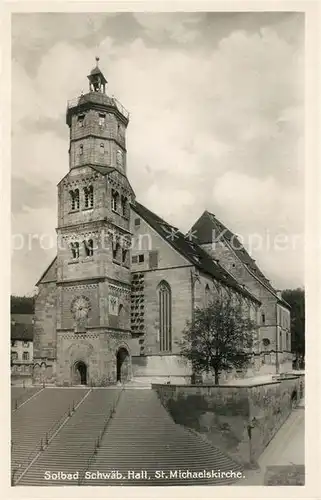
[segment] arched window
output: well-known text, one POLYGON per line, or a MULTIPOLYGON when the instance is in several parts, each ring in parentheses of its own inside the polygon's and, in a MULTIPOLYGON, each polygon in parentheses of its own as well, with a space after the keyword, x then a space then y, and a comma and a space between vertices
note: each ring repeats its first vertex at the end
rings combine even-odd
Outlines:
POLYGON ((79 149, 79 154, 82 155, 83 155, 83 146, 84 145, 80 144, 79 149))
POLYGON ((93 187, 92 185, 88 187, 86 187, 84 188, 85 204, 85 208, 92 208, 94 203, 94 196, 93 191, 93 187))
POLYGON ((118 211, 119 193, 116 191, 112 189, 111 198, 111 206, 112 210, 116 212, 118 211))
POLYGON ((112 250, 113 256, 113 260, 118 262, 120 259, 120 249, 121 251, 120 243, 117 241, 113 241, 112 250))
POLYGON ((105 150, 104 143, 100 143, 100 154, 104 154, 105 150))
POLYGON ((122 216, 127 217, 127 203, 128 201, 126 197, 122 195, 121 198, 121 214, 122 216))
POLYGON ((167 282, 163 281, 158 285, 159 320, 160 346, 160 351, 167 352, 171 351, 172 347, 172 307, 171 291, 170 287, 167 282))
POLYGON ((79 257, 79 244, 78 242, 72 242, 70 246, 73 260, 74 259, 78 259, 79 257))
POLYGON ((90 239, 86 241, 84 241, 85 255, 88 256, 93 256, 93 241, 94 240, 90 239))
POLYGON ((69 192, 71 200, 71 210, 78 210, 79 208, 79 189, 74 189, 76 190, 72 191, 69 192))

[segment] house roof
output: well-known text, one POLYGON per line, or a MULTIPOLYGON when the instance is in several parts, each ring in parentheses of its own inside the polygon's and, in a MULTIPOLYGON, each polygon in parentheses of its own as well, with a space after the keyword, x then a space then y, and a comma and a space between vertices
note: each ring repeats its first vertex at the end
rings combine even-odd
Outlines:
POLYGON ((231 231, 220 221, 216 217, 214 214, 206 210, 193 226, 191 231, 197 231, 197 240, 200 244, 213 243, 214 239, 218 238, 227 242, 237 256, 252 275, 262 282, 265 287, 274 295, 278 298, 279 301, 288 307, 290 307, 285 300, 280 297, 270 282, 258 267, 255 260, 251 257, 240 241, 238 237, 231 231))
POLYGON ((11 340, 15 340, 32 341, 33 339, 34 329, 32 324, 28 324, 16 323, 15 324, 11 324, 11 340))
POLYGON ((237 282, 235 278, 231 275, 221 266, 217 263, 197 244, 192 241, 176 228, 164 220, 136 201, 132 206, 136 213, 140 216, 161 236, 176 250, 182 255, 198 269, 214 278, 218 281, 232 288, 243 295, 260 304, 260 300, 237 282))
POLYGON ((57 256, 56 256, 49 265, 43 273, 36 284, 37 287, 40 283, 41 283, 53 281, 56 281, 57 263, 57 256))

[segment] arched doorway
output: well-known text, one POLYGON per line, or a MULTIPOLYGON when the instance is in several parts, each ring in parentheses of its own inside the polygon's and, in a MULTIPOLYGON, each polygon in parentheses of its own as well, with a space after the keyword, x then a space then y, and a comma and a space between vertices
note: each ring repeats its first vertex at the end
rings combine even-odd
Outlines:
POLYGON ((126 348, 122 347, 118 350, 116 357, 117 375, 117 382, 124 382, 129 380, 130 376, 130 363, 129 354, 126 348))
POLYGON ((75 363, 74 368, 74 383, 77 385, 87 385, 87 366, 83 361, 79 361, 75 363))

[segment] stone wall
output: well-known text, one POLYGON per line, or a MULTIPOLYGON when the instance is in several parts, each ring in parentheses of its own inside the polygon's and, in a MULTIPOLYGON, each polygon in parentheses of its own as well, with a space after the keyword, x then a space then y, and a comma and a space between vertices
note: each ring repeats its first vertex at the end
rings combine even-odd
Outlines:
POLYGON ((245 386, 241 385, 202 386, 192 385, 169 385, 153 384, 153 388, 157 393, 162 403, 167 409, 176 423, 183 425, 201 434, 214 445, 232 457, 246 467, 254 465, 267 445, 290 414, 293 404, 304 394, 304 376, 295 376, 268 383, 245 386))

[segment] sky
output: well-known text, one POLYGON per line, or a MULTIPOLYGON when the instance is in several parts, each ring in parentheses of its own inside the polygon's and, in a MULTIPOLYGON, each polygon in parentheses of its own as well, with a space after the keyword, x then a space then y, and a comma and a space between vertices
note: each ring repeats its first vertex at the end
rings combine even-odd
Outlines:
POLYGON ((294 288, 304 285, 303 241, 304 212, 304 14, 287 12, 207 13, 40 13, 12 14, 12 294, 29 295, 35 291, 35 284, 55 255, 55 229, 57 225, 57 184, 68 171, 69 130, 65 122, 66 102, 88 90, 87 75, 95 64, 95 55, 100 57, 100 66, 108 81, 107 94, 116 96, 131 114, 127 133, 127 172, 138 201, 186 233, 206 208, 240 237, 261 269, 277 289, 294 288))

